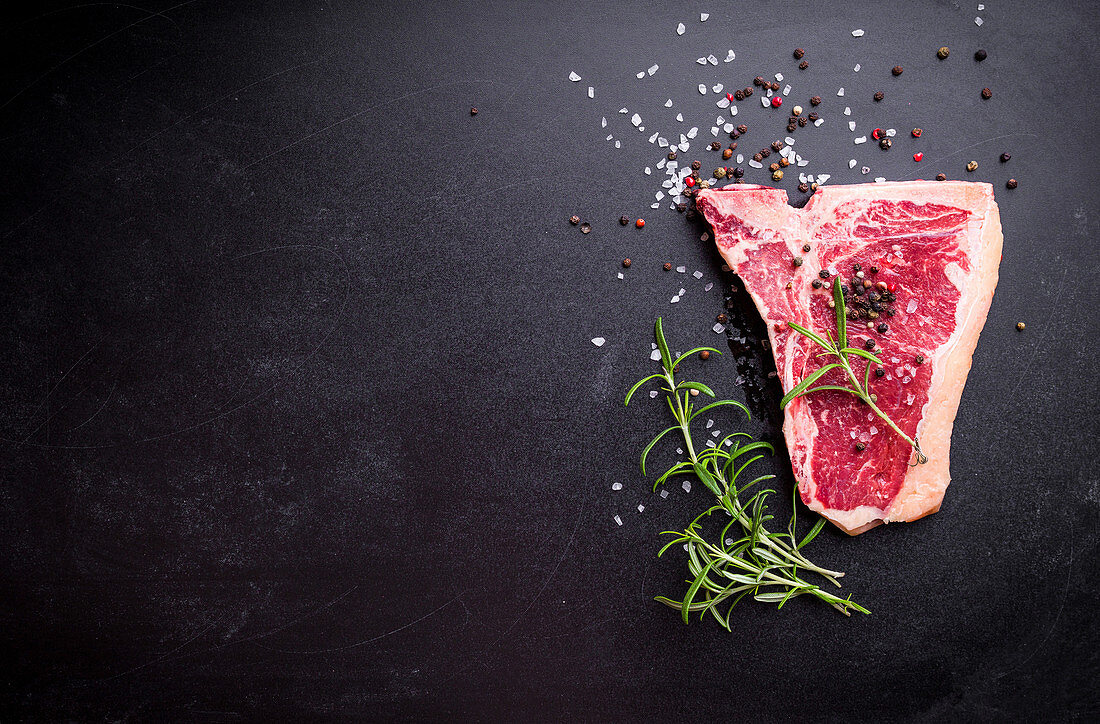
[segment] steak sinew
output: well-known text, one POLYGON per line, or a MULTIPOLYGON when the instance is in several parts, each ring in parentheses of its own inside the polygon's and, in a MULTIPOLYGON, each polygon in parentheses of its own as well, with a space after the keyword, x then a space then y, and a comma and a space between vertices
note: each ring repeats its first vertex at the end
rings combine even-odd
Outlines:
MULTIPOLYGON (((741 278, 766 323, 784 393, 828 360, 815 356, 821 349, 785 325, 793 321, 819 333, 836 331, 835 311, 829 307, 832 280, 838 275, 849 285, 872 282, 860 298, 865 315, 848 321, 849 346, 862 346, 871 338, 883 363, 882 377, 872 374, 870 386, 880 408, 909 436, 918 438, 929 462, 915 466, 912 447, 854 396, 838 391, 822 391, 794 399, 785 410, 784 433, 803 502, 851 535, 885 522, 912 521, 939 510, 948 482, 951 431, 973 353, 996 286, 1002 243, 999 215, 990 184, 985 183, 916 181, 820 187, 802 210, 788 206, 786 191, 752 184, 699 191, 696 204, 713 226, 719 253, 741 278), (867 308, 871 292, 883 299, 878 310, 867 308), (823 281, 819 290, 812 287, 814 279, 823 281), (857 278, 856 263, 865 276, 857 278)), ((820 384, 846 384, 842 371, 834 370, 820 380, 820 384)))

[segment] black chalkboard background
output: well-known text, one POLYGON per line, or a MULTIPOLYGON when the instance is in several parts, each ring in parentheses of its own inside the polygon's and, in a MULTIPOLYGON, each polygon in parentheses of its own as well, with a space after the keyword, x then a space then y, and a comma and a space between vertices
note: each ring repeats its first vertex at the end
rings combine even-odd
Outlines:
MULTIPOLYGON (((4 720, 508 719, 512 720, 1087 720, 1100 715, 1097 598, 1097 298, 1096 6, 1089 2, 973 3, 567 3, 155 2, 33 5, 4 9, 0 101, 0 330, 0 607, 4 720), (803 598, 782 609, 744 605, 730 635, 709 622, 686 627, 652 596, 683 592, 681 559, 656 560, 660 530, 683 525, 706 504, 701 490, 658 498, 637 471, 636 454, 665 420, 657 400, 623 409, 624 389, 647 371, 653 317, 664 314, 675 347, 712 342, 726 282, 702 225, 650 202, 658 182, 640 171, 661 157, 617 110, 624 105, 671 131, 677 109, 704 130, 688 157, 701 156, 717 96, 700 97, 697 83, 736 85, 779 71, 797 86, 790 101, 820 93, 825 126, 798 131, 798 149, 837 184, 935 175, 994 183, 1006 234, 1001 280, 955 425, 951 487, 942 512, 919 523, 881 528, 853 540, 829 529, 812 547, 816 559, 847 571, 846 588, 874 614, 850 619, 803 598), (897 126, 893 152, 851 145, 843 105, 862 128, 897 126), (693 59, 732 48, 737 61, 702 68, 693 59), (595 226, 587 237, 565 221, 576 212, 595 226), (643 231, 617 225, 621 213, 648 220, 643 231), (804 46, 811 69, 798 72, 792 47, 804 46), (875 167, 867 177, 846 167, 851 156, 875 167), (688 276, 661 271, 663 261, 687 265, 688 276), (703 294, 694 269, 719 287, 703 294)), ((745 300, 734 298, 733 322, 750 347, 687 370, 753 407, 754 421, 720 420, 779 443, 776 386, 745 300)), ((741 115, 761 145, 784 134, 781 115, 744 102, 741 115)), ((778 516, 789 515, 790 470, 776 457, 778 516)))

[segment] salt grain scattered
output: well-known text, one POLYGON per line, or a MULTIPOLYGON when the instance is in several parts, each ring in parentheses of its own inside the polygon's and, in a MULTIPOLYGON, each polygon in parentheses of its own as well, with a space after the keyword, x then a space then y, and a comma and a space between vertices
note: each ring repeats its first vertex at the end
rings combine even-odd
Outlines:
POLYGON ((697 135, 698 131, 698 127, 693 126, 686 135, 688 139, 694 139, 697 135))
POLYGON ((589 99, 594 98, 594 89, 591 85, 588 88, 588 95, 589 99))
POLYGON ((865 34, 863 29, 857 29, 852 31, 852 36, 855 37, 861 37, 865 34))
POLYGON ((976 9, 979 11, 983 11, 985 9, 985 5, 983 4, 978 4, 976 9))
POLYGON ((722 333, 725 329, 724 325, 720 323, 716 323, 711 329, 716 333, 722 333))
POLYGON ((668 492, 665 488, 660 491, 660 497, 665 500, 668 496, 668 492))
POLYGON ((838 90, 837 95, 837 96, 842 97, 844 96, 844 88, 842 87, 838 90))
POLYGON ((855 167, 857 163, 857 159, 850 159, 848 163, 848 166, 850 169, 855 167))
POLYGON ((622 280, 623 279, 625 278, 623 273, 621 272, 620 271, 617 275, 618 279, 622 280))
POLYGON ((713 86, 712 87, 712 91, 715 93, 720 93, 723 89, 724 86, 720 83, 718 83, 713 86))
POLYGON ((707 65, 707 58, 705 57, 700 57, 696 59, 697 64, 703 65, 707 65))
POLYGON ((620 526, 624 525, 623 524, 621 519, 619 515, 615 515, 614 518, 615 522, 620 526))
POLYGON ((677 26, 676 31, 678 35, 682 35, 685 33, 686 29, 685 25, 683 23, 679 23, 677 26))
POLYGON ((645 509, 643 504, 639 503, 637 507, 638 512, 640 513, 644 511, 644 509, 645 509))
POLYGON ((854 67, 854 72, 859 72, 861 68, 861 64, 857 63, 854 67))
MULTIPOLYGON (((650 355, 651 360, 658 361, 661 359, 661 354, 659 350, 653 350, 650 355)), ((651 393, 651 397, 656 397, 656 393, 651 393)))
POLYGON ((788 96, 791 90, 791 86, 788 84, 783 88, 782 93, 783 96, 788 96))
POLYGON ((640 125, 642 120, 639 114, 635 113, 631 118, 631 123, 636 127, 640 125))
POLYGON ((711 429, 714 425, 715 423, 713 419, 708 419, 705 426, 706 429, 711 429))
POLYGON ((618 491, 622 489, 622 484, 618 482, 616 482, 612 484, 611 489, 614 491, 618 491))
POLYGON ((865 143, 867 139, 866 136, 861 136, 856 138, 855 138, 853 142, 857 145, 865 143))
POLYGON ((727 63, 733 61, 736 57, 735 53, 731 48, 723 61, 727 63))
POLYGON ((853 121, 849 121, 848 124, 849 130, 854 132, 856 125, 857 124, 853 121))
POLYGON ((850 107, 845 107, 844 111, 844 115, 849 116, 851 115, 851 111, 850 107))
POLYGON ((636 74, 637 79, 642 79, 646 76, 644 71, 641 71, 636 74))
POLYGON ((615 148, 617 149, 621 148, 621 142, 618 140, 616 140, 615 143, 615 148))
POLYGON ((763 167, 762 163, 756 161, 752 159, 750 159, 748 163, 749 166, 755 168, 761 168, 763 167))
POLYGON ((676 120, 679 122, 683 122, 683 117, 682 113, 678 113, 676 117, 676 120))
POLYGON ((712 289, 714 285, 712 282, 708 282, 704 287, 704 292, 708 292, 712 289))
POLYGON ((609 134, 606 138, 605 140, 610 141, 614 138, 613 135, 614 134, 609 134))
POLYGON ((625 106, 618 111, 621 114, 625 114, 629 112, 627 108, 625 106))
POLYGON ((677 303, 681 300, 679 296, 674 296, 670 299, 670 303, 673 304, 677 303))
POLYGON ((906 307, 906 311, 909 315, 915 312, 918 306, 917 300, 911 298, 908 303, 906 307))
POLYGON ((886 181, 885 177, 877 177, 873 180, 877 183, 882 183, 886 181))
POLYGON ((784 143, 788 145, 786 146, 791 146, 795 144, 796 140, 792 137, 788 136, 784 138, 784 143))
POLYGON ((655 64, 653 65, 647 69, 647 72, 649 76, 653 76, 659 69, 659 65, 655 64))
POLYGON ((647 166, 646 168, 645 166, 644 173, 647 175, 651 175, 652 173, 651 168, 647 166))
POLYGON ((675 270, 680 273, 685 273, 686 271, 686 266, 678 266, 675 270))
POLYGON ((982 18, 980 17, 975 17, 974 21, 977 26, 981 26, 984 22, 982 18))
POLYGON ((698 92, 703 95, 706 95, 707 91, 707 88, 705 84, 699 84, 698 87, 698 92))
POLYGON ((689 493, 691 489, 691 484, 690 480, 686 480, 682 482, 682 487, 685 492, 689 493))
POLYGON ((767 107, 771 104, 770 103, 769 99, 767 97, 763 97, 762 96, 761 101, 763 107, 767 107))
POLYGON ((700 22, 706 22, 709 17, 710 17, 709 13, 700 13, 700 22))
POLYGON ((825 120, 824 118, 818 118, 814 123, 815 127, 818 127, 824 124, 825 120))
POLYGON ((606 341, 604 337, 596 337, 591 340, 595 346, 600 347, 604 345, 606 341))
POLYGON ((581 76, 579 75, 574 71, 569 73, 569 80, 574 81, 572 82, 577 82, 581 80, 581 76))
POLYGON ((672 99, 668 99, 665 103, 665 107, 670 108, 672 107, 673 103, 672 99))
POLYGON ((712 65, 718 65, 718 59, 712 54, 711 54, 707 56, 707 58, 708 62, 712 65))
POLYGON ((601 122, 601 127, 605 129, 607 125, 607 121, 606 117, 602 117, 601 122))
POLYGON ((654 143, 658 137, 660 135, 656 132, 649 137, 648 142, 650 143, 654 143))

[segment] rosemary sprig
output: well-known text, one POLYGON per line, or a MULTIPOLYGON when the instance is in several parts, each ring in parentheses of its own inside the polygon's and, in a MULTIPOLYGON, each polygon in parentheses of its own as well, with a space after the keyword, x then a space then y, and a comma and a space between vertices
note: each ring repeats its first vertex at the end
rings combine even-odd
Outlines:
POLYGON ((820 391, 831 390, 852 394, 868 405, 872 411, 912 446, 916 454, 916 464, 924 464, 929 460, 921 449, 918 440, 905 434, 886 413, 879 408, 869 386, 871 365, 882 363, 876 354, 867 350, 847 346, 847 337, 845 300, 840 277, 836 276, 833 285, 833 295, 837 324, 837 336, 835 341, 828 330, 825 338, 793 322, 787 324, 795 331, 810 339, 824 350, 819 356, 835 357, 837 361, 819 367, 792 388, 781 400, 781 410, 798 397, 820 391), (834 369, 842 369, 846 376, 846 385, 823 384, 811 387, 822 376, 834 369), (851 366, 850 354, 866 359, 866 367, 861 381, 851 366))
POLYGON ((738 483, 747 467, 763 457, 762 451, 775 452, 771 445, 742 432, 729 433, 716 446, 697 450, 693 442, 690 424, 705 412, 723 406, 733 406, 750 415, 744 404, 733 400, 717 400, 695 410, 690 397, 693 389, 714 399, 713 389, 699 382, 676 380, 675 373, 681 361, 704 350, 721 355, 719 350, 707 347, 694 348, 673 360, 663 333, 661 318, 656 319, 655 335, 661 357, 662 371, 639 380, 627 393, 625 405, 642 386, 659 379, 675 423, 658 434, 642 451, 641 464, 643 475, 650 450, 668 434, 679 431, 686 448, 687 459, 677 462, 656 480, 654 488, 679 475, 693 475, 715 495, 718 501, 693 520, 684 531, 663 531, 674 538, 659 551, 659 556, 678 544, 685 544, 688 553, 689 589, 681 601, 659 596, 657 601, 680 610, 685 624, 692 613, 699 613, 701 618, 709 612, 728 631, 733 607, 750 593, 754 600, 777 604, 779 608, 796 596, 811 594, 849 616, 852 609, 867 614, 868 610, 801 577, 808 571, 839 587, 843 573, 819 567, 806 558, 800 551, 820 533, 826 521, 821 518, 800 541, 796 535, 797 517, 793 514, 786 533, 771 533, 764 525, 773 519, 765 503, 774 490, 752 488, 776 476, 765 474, 743 484, 738 483), (730 518, 715 541, 703 536, 703 520, 721 511, 730 518), (728 601, 729 605, 723 616, 718 607, 728 601))

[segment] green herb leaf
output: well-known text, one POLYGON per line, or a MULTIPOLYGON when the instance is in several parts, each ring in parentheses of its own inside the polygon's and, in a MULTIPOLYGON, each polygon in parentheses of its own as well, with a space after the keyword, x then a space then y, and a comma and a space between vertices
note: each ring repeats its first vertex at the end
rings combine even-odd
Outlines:
POLYGON ((701 383, 690 381, 686 381, 678 384, 675 389, 678 391, 694 389, 711 397, 715 397, 715 394, 711 388, 701 383))
POLYGON ((671 365, 672 359, 663 331, 662 324, 662 320, 659 316, 655 323, 655 333, 656 341, 662 357, 662 363, 666 370, 670 372, 674 369, 674 365, 671 365))
POLYGON ((846 312, 844 296, 840 277, 838 275, 834 278, 833 289, 833 294, 837 323, 837 348, 843 348, 847 347, 846 321, 846 312))
POLYGON ((838 363, 832 363, 818 368, 789 391, 782 399, 780 403, 780 408, 783 409, 794 399, 799 396, 818 379, 830 371, 841 367, 842 365, 838 363))
POLYGON ((721 356, 723 352, 711 347, 696 347, 684 353, 677 358, 673 364, 673 368, 677 367, 682 361, 695 354, 704 351, 711 352, 721 356))
POLYGON ((624 406, 628 406, 631 399, 635 393, 642 385, 651 380, 657 378, 662 378, 665 376, 660 373, 655 373, 638 381, 629 391, 626 396, 624 403, 624 406))

